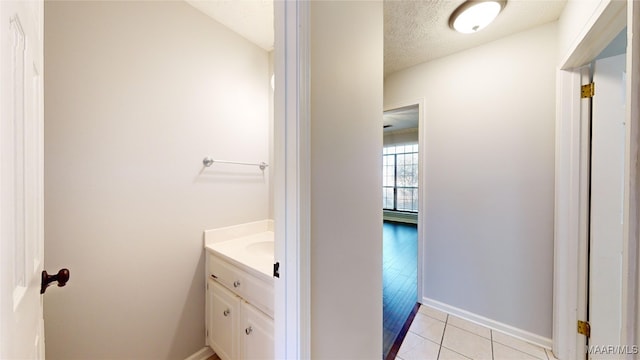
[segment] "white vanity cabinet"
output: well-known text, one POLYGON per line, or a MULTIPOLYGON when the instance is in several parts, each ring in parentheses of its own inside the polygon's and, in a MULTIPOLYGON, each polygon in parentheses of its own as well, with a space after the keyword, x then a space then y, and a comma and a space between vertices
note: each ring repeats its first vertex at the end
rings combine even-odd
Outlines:
POLYGON ((254 272, 249 268, 242 268, 241 264, 235 265, 212 252, 207 252, 207 296, 206 300, 207 318, 207 343, 218 355, 223 360, 250 359, 273 359, 274 354, 273 333, 273 279, 254 272))
POLYGON ((207 289, 207 310, 208 315, 207 328, 207 338, 209 346, 216 352, 221 359, 238 359, 238 344, 237 337, 239 325, 240 311, 240 302, 239 298, 212 279, 209 279, 207 289))

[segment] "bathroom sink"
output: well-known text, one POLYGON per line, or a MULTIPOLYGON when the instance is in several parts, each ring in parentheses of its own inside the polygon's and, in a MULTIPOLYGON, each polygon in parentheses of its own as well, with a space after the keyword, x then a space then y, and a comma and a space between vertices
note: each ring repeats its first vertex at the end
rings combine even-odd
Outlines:
POLYGON ((272 257, 274 253, 274 241, 258 241, 260 242, 255 242, 248 245, 246 247, 247 252, 258 255, 270 256, 272 257))
POLYGON ((222 241, 213 242, 206 245, 206 248, 216 254, 225 258, 246 271, 254 271, 255 276, 264 276, 265 280, 272 279, 273 274, 274 252, 274 233, 271 231, 264 231, 222 241))

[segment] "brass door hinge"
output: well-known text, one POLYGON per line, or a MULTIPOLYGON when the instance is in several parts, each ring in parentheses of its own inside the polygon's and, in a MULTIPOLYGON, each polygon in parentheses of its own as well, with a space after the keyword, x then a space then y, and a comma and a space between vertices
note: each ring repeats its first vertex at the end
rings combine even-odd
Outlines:
POLYGON ((593 82, 592 83, 584 85, 581 86, 581 98, 591 98, 594 96, 595 92, 595 86, 593 82))
POLYGON ((590 337, 590 324, 587 322, 578 320, 577 325, 577 329, 578 333, 586 336, 587 338, 590 337))

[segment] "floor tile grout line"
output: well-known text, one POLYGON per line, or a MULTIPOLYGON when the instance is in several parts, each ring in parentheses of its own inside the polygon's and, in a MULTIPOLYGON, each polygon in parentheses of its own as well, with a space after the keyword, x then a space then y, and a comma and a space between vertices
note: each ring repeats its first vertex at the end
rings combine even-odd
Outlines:
POLYGON ((440 342, 439 347, 437 358, 438 360, 440 357, 440 355, 442 350, 444 339, 448 323, 449 315, 450 314, 446 314, 443 331, 440 342))
MULTIPOLYGON (((452 326, 460 330, 476 335, 482 337, 482 338, 491 340, 491 337, 488 338, 473 331, 468 329, 463 328, 463 327, 452 324, 449 324, 452 326)), ((476 323, 470 323, 491 331, 491 329, 484 327, 485 326, 475 324, 476 323)))
MULTIPOLYGON (((509 345, 503 343, 498 341, 492 340, 492 353, 494 344, 497 344, 506 348, 508 348, 519 353, 535 358, 539 360, 545 360, 544 358, 540 358, 539 356, 526 351, 524 351, 513 346, 509 345)), ((544 351, 546 360, 551 360, 548 354, 544 348, 539 348, 544 351)))
MULTIPOLYGON (((445 320, 442 320, 436 317, 426 313, 418 311, 418 314, 425 316, 431 319, 436 320, 440 322, 446 323, 449 315, 448 313, 442 313, 446 316, 445 320)), ((421 305, 421 309, 423 306, 425 305, 421 305)))
MULTIPOLYGON (((447 326, 451 326, 461 331, 466 333, 483 339, 492 341, 492 337, 486 337, 475 332, 471 330, 460 327, 453 324, 451 323, 450 325, 447 321, 447 326)), ((492 329, 484 327, 488 330, 491 331, 492 331, 492 329)))
MULTIPOLYGON (((539 360, 546 360, 544 359, 539 357, 539 355, 533 354, 527 351, 518 348, 512 345, 507 344, 499 341, 493 340, 493 336, 492 337, 492 349, 493 347, 493 343, 496 343, 500 345, 516 351, 523 354, 533 357, 539 360)), ((540 347, 538 346, 519 339, 516 339, 526 344, 537 347, 545 353, 545 359, 550 360, 545 348, 540 347)), ((493 335, 494 330, 491 330, 492 334, 493 335)))
POLYGON ((493 334, 493 330, 490 329, 490 333, 491 347, 491 352, 492 360, 495 360, 494 351, 494 347, 493 334))
POLYGON ((407 332, 412 334, 418 337, 425 341, 427 341, 434 344, 437 344, 436 341, 433 340, 425 337, 411 330, 407 332))
POLYGON ((468 356, 461 353, 455 350, 451 349, 447 347, 442 346, 443 348, 460 356, 465 359, 471 360, 475 360, 468 356))

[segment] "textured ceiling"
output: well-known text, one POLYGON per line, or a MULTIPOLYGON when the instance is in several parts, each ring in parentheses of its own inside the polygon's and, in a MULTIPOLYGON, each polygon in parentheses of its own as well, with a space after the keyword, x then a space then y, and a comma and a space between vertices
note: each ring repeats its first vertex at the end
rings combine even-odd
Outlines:
POLYGON ((449 15, 465 0, 385 0, 384 5, 384 61, 385 75, 425 62, 486 43, 527 29, 553 21, 558 19, 565 5, 566 0, 508 0, 506 6, 494 22, 484 29, 474 34, 460 34, 448 27, 449 15))
MULTIPOLYGON (((495 21, 486 28, 474 34, 460 34, 449 28, 448 24, 449 16, 465 0, 384 0, 384 69, 385 75, 428 61, 480 45, 558 19, 567 0, 507 0, 507 4, 495 21)), ((184 0, 193 6, 267 51, 272 50, 274 41, 273 0, 184 0)))

